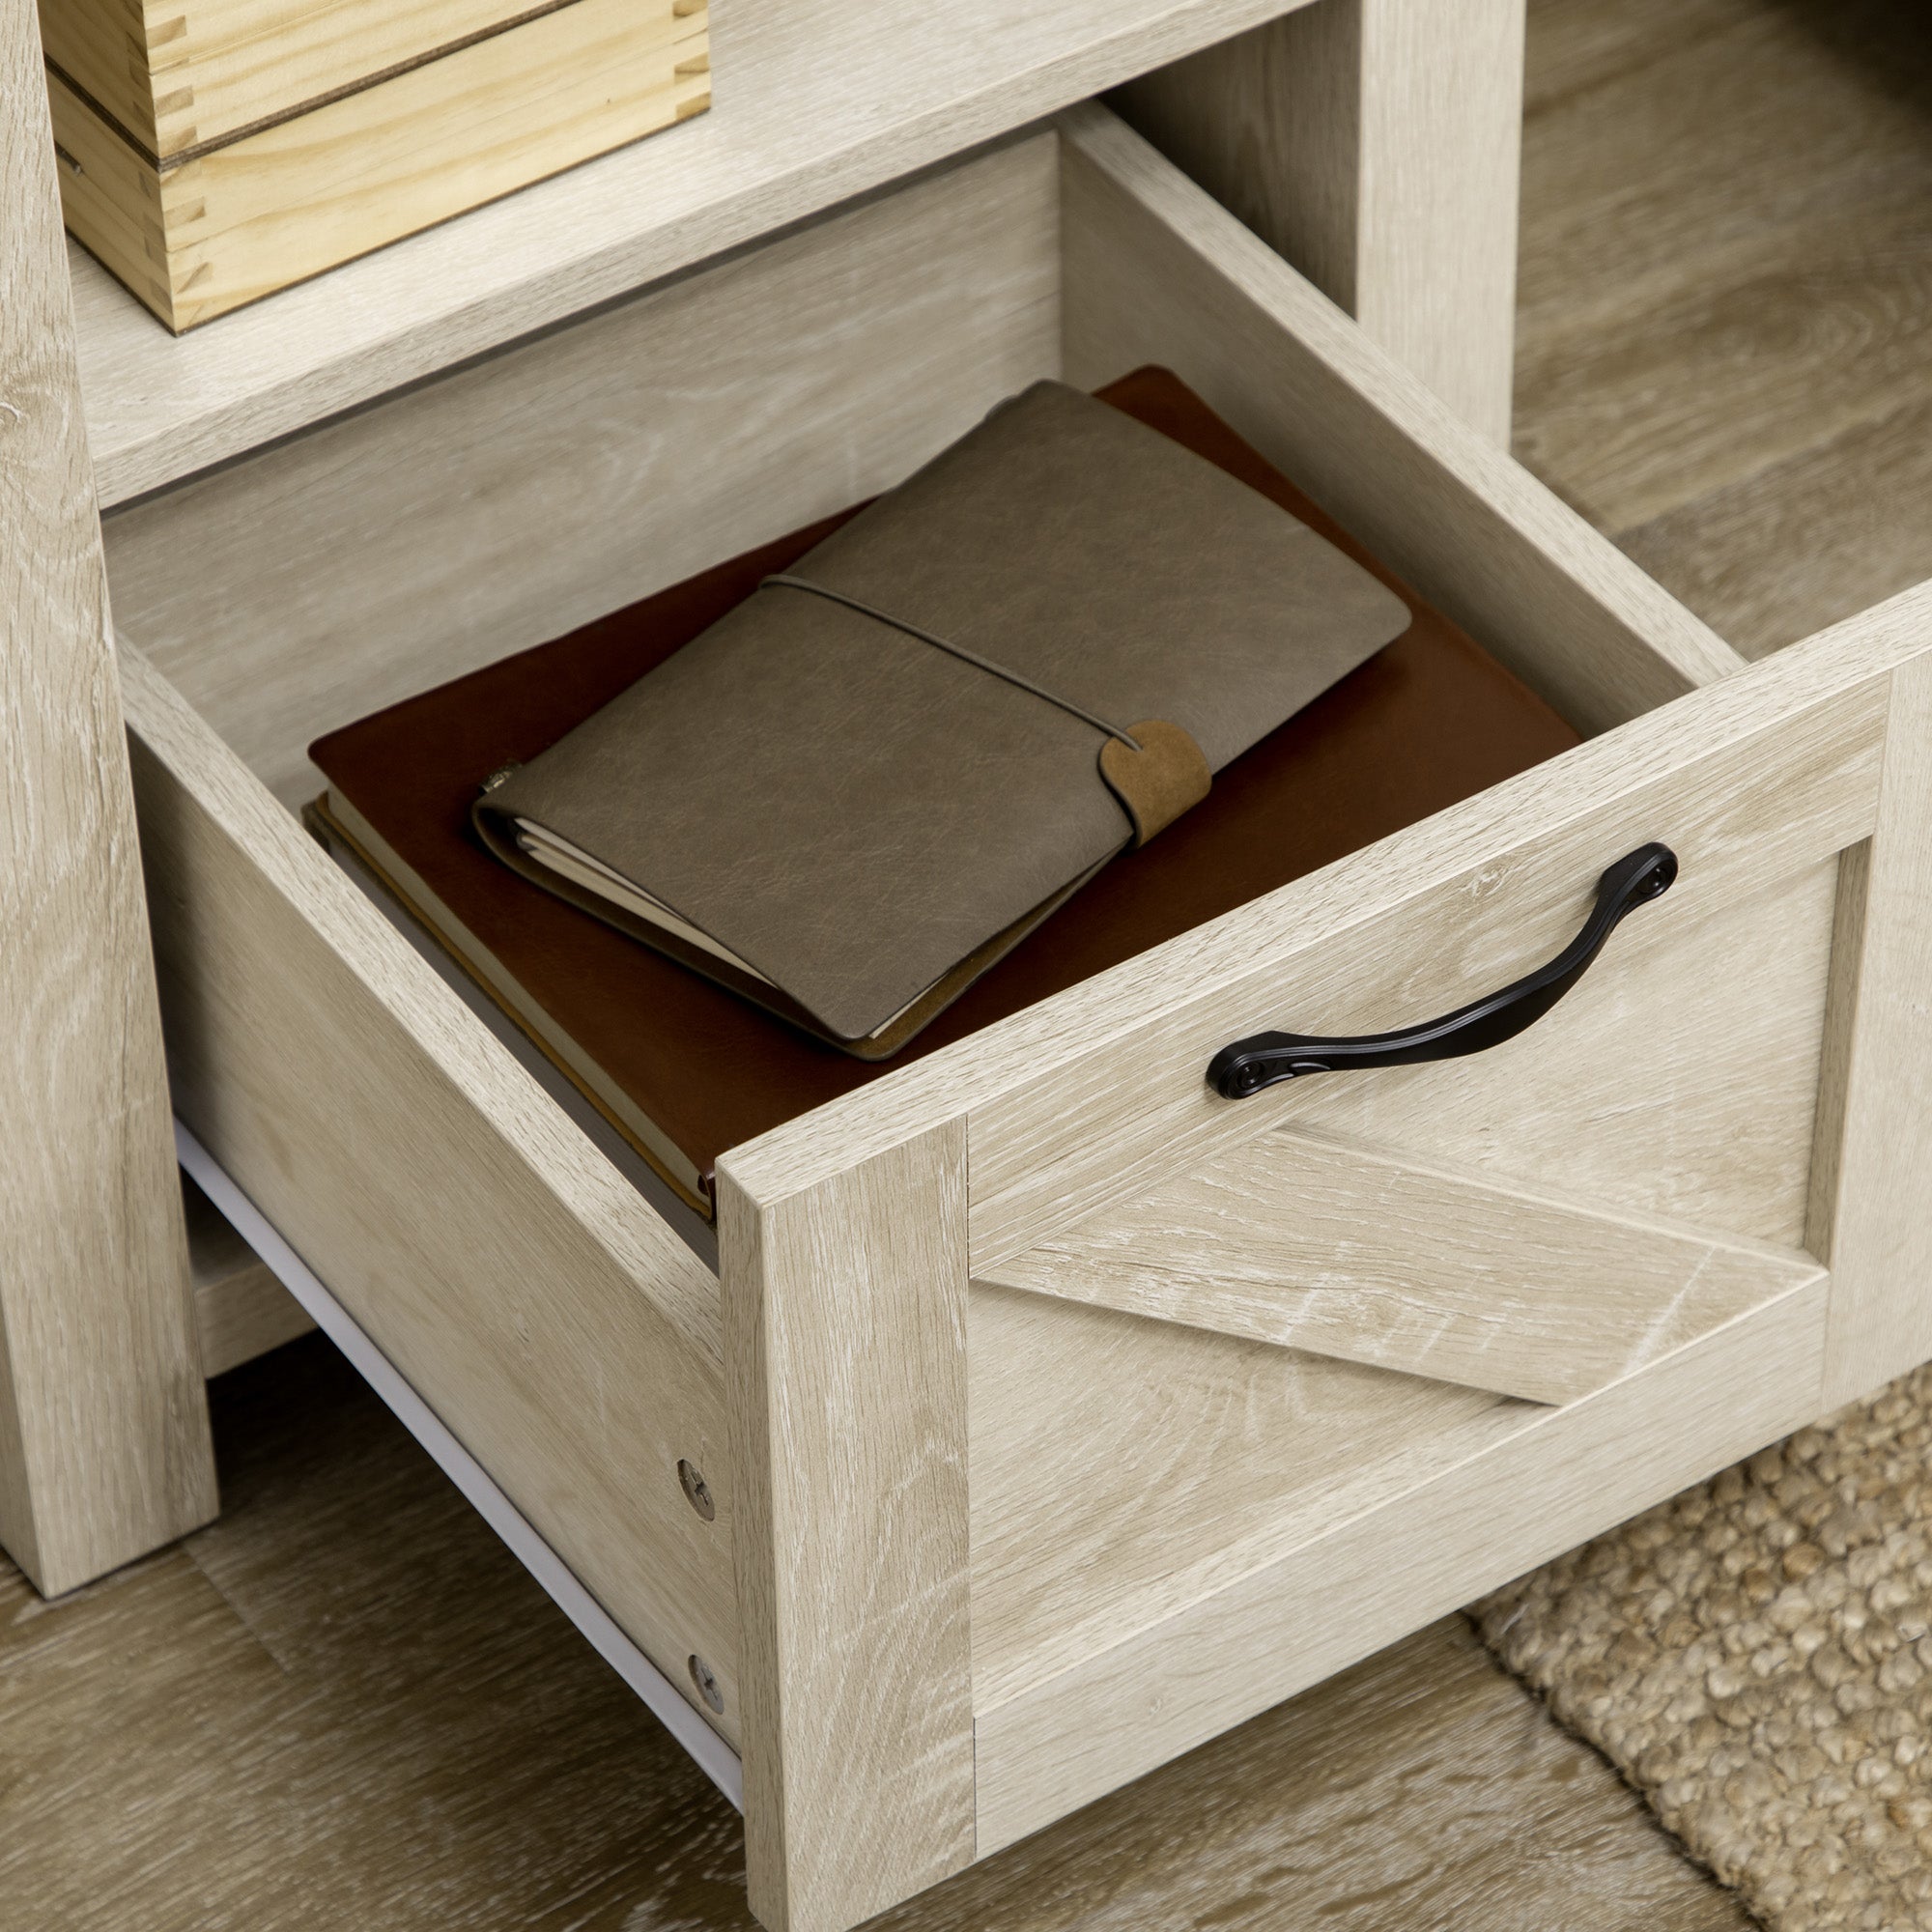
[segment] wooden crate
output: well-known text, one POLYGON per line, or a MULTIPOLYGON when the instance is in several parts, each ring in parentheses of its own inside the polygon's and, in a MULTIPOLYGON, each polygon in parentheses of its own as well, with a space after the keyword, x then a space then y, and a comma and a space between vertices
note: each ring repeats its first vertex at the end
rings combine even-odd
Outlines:
POLYGON ((70 230, 161 320, 178 331, 701 111, 710 102, 706 0, 577 0, 532 14, 510 0, 437 0, 427 8, 383 9, 368 0, 300 13, 285 0, 217 0, 158 22, 154 10, 43 0, 43 14, 64 214, 70 230))

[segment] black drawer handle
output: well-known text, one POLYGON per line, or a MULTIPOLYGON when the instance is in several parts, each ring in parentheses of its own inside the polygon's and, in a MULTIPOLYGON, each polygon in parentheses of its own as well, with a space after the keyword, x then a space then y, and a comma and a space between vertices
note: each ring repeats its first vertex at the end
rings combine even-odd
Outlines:
POLYGON ((1678 860, 1666 846, 1654 842, 1643 845, 1609 867, 1601 877, 1595 907, 1578 935, 1555 958, 1504 988, 1434 1020, 1395 1032, 1360 1037, 1321 1037, 1270 1031, 1234 1042, 1216 1054, 1207 1069, 1207 1081, 1227 1099, 1242 1099, 1279 1082, 1313 1073, 1439 1061, 1476 1053, 1513 1038, 1542 1017, 1578 980, 1626 914, 1668 891, 1678 875, 1678 860))

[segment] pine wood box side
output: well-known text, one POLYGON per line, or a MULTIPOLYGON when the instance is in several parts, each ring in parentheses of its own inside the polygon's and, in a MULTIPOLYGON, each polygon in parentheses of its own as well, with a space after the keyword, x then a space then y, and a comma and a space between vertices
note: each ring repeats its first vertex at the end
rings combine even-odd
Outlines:
POLYGON ((708 14, 702 0, 569 0, 422 60, 405 64, 216 138, 184 141, 151 113, 129 125, 88 85, 49 52, 48 79, 65 220, 74 236, 171 329, 182 330, 703 111, 710 100, 708 14))
POLYGON ((456 49, 568 0, 415 0, 404 8, 370 0, 40 0, 40 19, 45 59, 149 156, 163 161, 225 141, 456 49))

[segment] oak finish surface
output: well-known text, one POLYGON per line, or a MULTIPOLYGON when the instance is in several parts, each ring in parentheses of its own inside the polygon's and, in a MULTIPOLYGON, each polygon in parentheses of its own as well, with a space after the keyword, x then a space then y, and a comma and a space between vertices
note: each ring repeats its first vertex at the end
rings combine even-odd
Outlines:
POLYGON ((72 263, 89 430, 102 502, 112 504, 616 297, 1031 122, 1126 78, 1290 10, 1296 0, 1058 0, 1051 7, 1004 5, 994 14, 963 0, 738 0, 712 23, 718 103, 710 114, 405 242, 174 342, 76 246, 72 263))
POLYGON ((1087 1797, 1096 1797, 1245 1717, 1353 1662, 1457 1603, 1485 1573, 1501 1581, 1562 1552, 1595 1520, 1615 1520, 1797 1427, 1814 1414, 1825 1311, 1823 1283, 1812 1283, 1624 1380, 1561 1409, 1540 1409, 1482 1454, 1440 1459, 1433 1470, 1364 1515, 1335 1520, 1307 1543, 1225 1582, 1178 1612, 976 1715, 980 1852, 1011 1843, 1087 1797), (1736 1392, 1723 1406, 1707 1400, 1713 1386, 1736 1392), (1162 1687, 1151 1709, 1148 1685, 1162 1687))
POLYGON ((1336 1083, 1303 1100, 1300 1118, 1322 1132, 1371 1138, 1502 1178, 1523 1174, 1564 1193, 1793 1248, 1804 1246, 1839 862, 1835 856, 1725 906, 1672 909, 1679 916, 1645 926, 1625 923, 1614 977, 1587 976, 1530 1035, 1470 1060, 1395 1070, 1373 1082, 1336 1083), (1644 1052, 1629 1053, 1629 1014, 1644 1014, 1644 1052), (1775 946, 1752 938, 1771 931, 1780 936, 1775 946))
MULTIPOLYGON (((1261 1564, 1309 1543, 1329 1523, 1377 1509, 1448 1466, 1497 1451, 1534 1412, 1476 1391, 1074 1303, 980 1286, 971 1302, 975 1684, 984 1704, 1021 1696, 1130 1631, 1150 1629, 1261 1564)), ((1583 982, 1530 1035, 1470 1062, 1410 1070, 1412 1082, 1307 1083, 1307 1120, 1550 1184, 1646 1212, 1662 1211, 1790 1248, 1803 1240, 1836 874, 1835 860, 1683 925, 1626 923, 1617 974, 1583 982), (1628 1050, 1639 1015, 1646 1052, 1628 1050)))
POLYGON ((0 1198, 0 1540, 43 1590, 65 1591, 207 1520, 217 1501, 192 1320, 154 980, 148 948, 95 497, 81 416, 38 35, 29 0, 3 0, 0 13, 0 709, 7 746, 0 802, 0 1074, 8 1122, 8 1155, 0 1198))
POLYGON ((1522 0, 1325 0, 1130 83, 1113 97, 1122 115, 1358 321, 1366 332, 1492 441, 1507 447, 1511 417, 1523 52, 1522 0))
POLYGON ((185 1173, 182 1178, 192 1291, 203 1375, 211 1378, 311 1330, 315 1323, 185 1173))
MULTIPOLYGON (((257 1548, 254 1590, 231 1570, 229 1597, 251 1621, 279 1605, 281 1641, 299 1634, 381 1707, 381 1723, 353 1723, 296 1679, 314 1722, 347 1740, 331 1787, 291 1736, 245 1711, 238 1726, 271 1743, 172 1759, 146 1784, 115 1700, 156 1658, 165 1613, 124 1615, 102 1592, 34 1619, 31 1694, 89 1802, 54 1812, 71 1831, 0 1831, 0 1872, 53 1923, 91 1904, 104 1932, 196 1928, 237 1894, 234 1922, 273 1929, 308 1909, 299 1876, 406 1918, 416 1882, 435 1886, 436 1917, 461 1926, 629 1924, 634 1932, 744 1926, 731 1822, 668 1745, 631 1758, 602 1744, 609 1719, 648 1723, 614 1681, 521 1699, 510 1604, 534 1610, 529 1668, 597 1670, 514 1568, 466 1569, 359 1458, 388 1427, 346 1376, 311 1410, 274 1378, 264 1393, 288 1461, 253 1466, 281 1510, 271 1546, 257 1548), (99 1825, 151 1790, 153 1838, 99 1825), (250 1776, 296 1795, 256 1833, 250 1776), (57 1682, 59 1614, 87 1614, 57 1682), (204 1853, 146 1869, 145 1847, 156 1843, 204 1853), (398 1672, 422 1671, 410 1703, 394 1702, 398 1672), (415 1751, 413 1782, 392 1772, 403 1743, 415 1751), (497 1776, 478 1769, 494 1741, 504 1745, 497 1776), (486 1672, 499 1695, 479 1704, 472 1684, 486 1672), (444 1647, 467 1631, 478 1648, 452 1655, 444 1647)), ((1620 1785, 1452 1638, 1437 1646, 1425 1634, 892 1914, 893 1928, 1197 1925, 1533 1932, 1584 1923, 1618 1932, 1745 1932, 1741 1908, 1666 1848, 1620 1785)), ((1782 641, 1867 601, 1882 570, 1892 587, 1932 571, 1914 557, 1932 440, 1882 415, 1868 436, 1818 440, 1771 471, 1740 459, 1706 500, 1672 418, 1607 355, 1571 393, 1617 413, 1656 475, 1686 459, 1676 525, 1701 583, 1752 615, 1740 642, 1782 641)), ((1589 88, 1606 74, 1672 59, 1714 16, 1792 17, 1759 0, 1690 6, 1676 0, 1543 0, 1532 14, 1530 173, 1523 280, 1536 284, 1544 219, 1560 213, 1542 161, 1560 134, 1591 150, 1595 176, 1671 180, 1688 286, 1725 268, 1696 228, 1730 171, 1701 167, 1691 135, 1719 132, 1749 90, 1697 90, 1666 131, 1589 112, 1589 88)), ((1781 1153, 1775 1186, 1754 1181, 1747 1153, 1710 1149, 1686 1214, 1708 1197, 1738 1216, 1712 1224, 1789 1239, 1794 1209, 1781 1153)), ((1628 310, 1581 299, 1524 315, 1524 341, 1561 320, 1578 344, 1629 340, 1628 310)), ((1803 396, 1776 379, 1786 307, 1733 310, 1774 410, 1803 396)), ((1742 961, 1779 980, 1780 1010, 1823 976, 1823 952, 1811 936, 1794 962, 1742 961)), ((1762 159, 1767 203, 1800 186, 1817 155, 1799 142, 1762 159)), ((1831 868, 1798 878, 1807 936, 1829 928, 1831 868)), ((249 1533, 251 1476, 230 1458, 230 1516, 210 1534, 249 1533)), ((1810 258, 1772 234, 1763 260, 1798 293, 1810 258)), ((1805 1045, 1798 1035, 1779 1046, 1780 1092, 1800 1092, 1805 1045)), ((169 1677, 150 1709, 180 1744, 178 1683, 169 1677)), ((171 1672, 213 1654, 200 1631, 166 1648, 171 1672)), ((1900 121, 1879 115, 1865 160, 1882 169, 1900 121)), ((225 1663, 200 1679, 217 1696, 241 1679, 225 1663)), ((1529 392, 1520 425, 1534 436, 1545 398, 1529 392)), ((1729 632, 1722 611, 1691 586, 1692 604, 1729 632)), ((299 1348, 243 1376, 278 1374, 299 1348)), ((451 1498, 449 1516, 491 1546, 451 1498)))
POLYGON ((724 1690, 718 1728, 735 1741, 738 1718, 728 1470, 722 1423, 723 1360, 716 1279, 596 1151, 136 651, 123 645, 123 670, 175 1110, 596 1598, 675 1683, 691 1685, 687 1657, 702 1655, 724 1690), (718 1520, 706 1522, 688 1504, 675 1470, 691 1460, 714 1484, 718 1520))
POLYGON ((1649 1218, 1293 1125, 1252 1141, 1180 1179, 1097 1214, 986 1271, 988 1281, 1552 1405, 1575 1400, 1820 1271, 1787 1250, 1707 1236, 1695 1227, 1649 1218))
MULTIPOLYGON (((1808 1243, 1833 1268, 1832 1337, 1823 1384, 1827 1410, 1872 1391, 1905 1365, 1932 1356, 1932 1314, 1923 1286, 1932 1262, 1932 657, 1919 657, 1893 673, 1887 756, 1875 833, 1841 878, 1834 964, 1808 1243)), ((1932 596, 1921 590, 1900 599, 1932 642, 1932 596)))
MULTIPOLYGON (((931 1115, 829 1109, 721 1162, 724 1387, 719 1388, 717 1294, 636 1202, 622 1211, 617 1183, 355 900, 205 722, 129 653, 152 875, 183 1116, 649 1655, 670 1669, 689 1644, 690 1676, 747 1760, 753 1897, 777 1925, 840 1928, 1188 1742, 1286 1693, 1301 1658, 1230 1670, 1232 1697, 1156 1716, 1098 1784, 1093 1757, 1055 1788, 1015 1768, 1029 1755, 1057 1776, 1056 1750, 1016 1741, 1009 1686, 1052 1665, 1057 1695, 1037 1705, 1060 1727, 1092 1696, 1109 1749, 1123 1722, 1111 1658, 1126 1643, 1193 1643, 1257 1574, 1323 1530, 1335 1485, 1245 1534, 1199 1509, 1202 1547, 1161 1577, 1090 1576, 1088 1614, 981 1671, 969 1597, 965 1151, 970 1130, 997 1179, 1010 1123, 963 1122, 958 1097, 907 1069, 898 1094, 931 1115), (693 1443, 724 1477, 714 1540, 669 1498, 665 1478, 693 1443), (727 1413, 736 1418, 722 1465, 710 1452, 727 1413), (432 1153, 412 1199, 412 1152, 432 1153), (292 1055, 314 1071, 292 1089, 292 1055)), ((1204 315, 1159 312, 1153 340, 1182 357, 1199 342, 1265 390, 1271 346, 1291 355, 1304 391, 1403 452, 1378 504, 1385 524, 1427 531, 1444 489, 1475 497, 1486 533, 1575 624, 1545 645, 1525 612, 1515 635, 1530 658, 1581 668, 1605 655, 1624 683, 1598 688, 1622 706, 1733 668, 1721 647, 1674 612, 1220 211, 1098 108, 1070 116, 1055 140, 1119 194, 1104 223, 1077 197, 1058 207, 1059 229, 1152 294, 1167 270, 1164 238, 1189 237, 1239 295, 1204 315)), ((1735 795, 1718 812, 1752 813, 1776 761, 1790 810, 1750 865, 1722 825, 1685 842, 1718 906, 1868 831, 1875 741, 1858 691, 1824 689, 1811 716, 1750 718, 1776 678, 1765 672, 1712 724, 1735 795)), ((1566 919, 1590 844, 1558 850, 1594 765, 1565 787, 1557 764, 1497 810, 1437 820, 1438 840, 1385 895, 1391 909, 1422 890, 1453 923, 1458 879, 1512 840, 1536 855, 1528 902, 1541 920, 1566 919)), ((1522 1430, 1478 1398, 1479 1444, 1452 1423, 1410 1439, 1406 1402, 1393 1405, 1386 1460, 1370 1466, 1360 1502, 1422 1509, 1440 1471, 1522 1430)), ((1002 181, 1037 218, 1040 153, 1019 146, 908 192, 951 194, 959 181, 1002 181)), ((800 239, 791 260, 844 269, 882 211, 865 208, 800 239)), ((1154 1023, 1129 977, 1075 1003, 1075 1031, 1154 1023)), ((1013 1083, 998 1028, 953 1055, 968 1089, 990 1100, 1013 1083)), ((1213 944, 1270 957, 1269 923, 1294 912, 1246 907, 1213 944)), ((1352 948, 1350 886, 1333 884, 1304 941, 1352 948)), ((1493 947, 1542 940, 1498 897, 1493 947)), ((1675 786, 1670 737, 1642 775, 1675 786)), ((1785 1402, 1781 1360, 1760 1377, 1763 1402, 1785 1402)), ((1033 1496, 993 1491, 999 1518, 1025 1515, 1033 1496)), ((1302 1656, 1332 1669, 1350 1655, 1314 1640, 1302 1656)), ((1048 1097, 1030 1076, 1011 1093, 1022 1113, 1048 1097)), ((1008 311, 1019 343, 1038 342, 1026 306, 1008 311)), ((557 335, 526 353, 550 363, 576 345, 557 335)), ((1024 1627, 991 1599, 996 1640, 1024 1627)), ((1764 1332, 1776 1344, 1789 1293, 1768 1309, 1764 1332)), ((1318 448, 1329 424, 1315 411, 1300 446, 1318 448)), ((1069 1516, 1094 1544, 1078 1491, 1069 1516)), ((1150 972, 1188 971, 1174 950, 1150 972)))
POLYGON ((966 1143, 957 1122, 936 1128, 810 1189, 786 1195, 765 1188, 755 1159, 727 1154, 718 1164, 719 1236, 735 1500, 734 1547, 747 1704, 742 1728, 751 1903, 771 1932, 837 1932, 970 1864, 975 1853, 967 1447, 966 1143))

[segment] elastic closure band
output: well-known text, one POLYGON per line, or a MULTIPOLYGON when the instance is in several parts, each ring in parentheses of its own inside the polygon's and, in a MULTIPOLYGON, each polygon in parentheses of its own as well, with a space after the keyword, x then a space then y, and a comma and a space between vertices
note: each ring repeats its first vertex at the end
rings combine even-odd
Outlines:
POLYGON ((1131 733, 1016 672, 955 643, 865 602, 801 577, 780 573, 763 578, 759 587, 778 586, 806 591, 840 605, 950 654, 1053 705, 1138 752, 1143 748, 1131 733))

